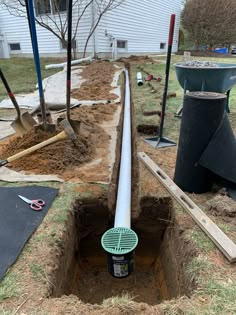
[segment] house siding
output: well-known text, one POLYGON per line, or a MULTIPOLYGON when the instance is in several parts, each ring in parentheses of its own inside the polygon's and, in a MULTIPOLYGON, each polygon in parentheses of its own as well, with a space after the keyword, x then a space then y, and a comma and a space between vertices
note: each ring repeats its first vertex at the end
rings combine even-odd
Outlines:
MULTIPOLYGON (((89 53, 93 52, 95 41, 96 53, 109 55, 112 50, 110 39, 105 35, 105 31, 116 39, 127 40, 127 49, 118 49, 119 54, 163 53, 167 51, 170 15, 176 13, 176 21, 173 46, 173 52, 177 51, 180 18, 181 0, 138 0, 125 0, 125 2, 117 8, 104 15, 94 35, 90 40, 86 51, 89 53), (160 43, 166 43, 165 48, 160 50, 160 43)), ((26 18, 12 16, 4 7, 0 7, 0 29, 6 36, 8 43, 21 43, 21 54, 32 54, 30 35, 26 18)), ((60 40, 44 28, 37 26, 39 49, 41 54, 60 54, 64 52, 61 48, 60 40)), ((82 52, 92 23, 92 14, 91 9, 88 9, 80 22, 77 38, 77 51, 82 52)), ((74 28, 78 14, 78 8, 74 6, 73 15, 74 28)))
POLYGON ((176 14, 176 19, 173 46, 173 52, 177 51, 178 47, 178 39, 180 20, 181 4, 181 0, 168 0, 164 1, 160 0, 145 0, 141 1, 131 0, 127 0, 123 4, 114 10, 107 13, 100 25, 98 35, 98 42, 99 44, 97 48, 98 52, 106 52, 111 50, 109 38, 105 36, 105 31, 117 39, 123 40, 127 40, 127 47, 126 51, 121 48, 120 52, 131 54, 143 52, 144 53, 157 53, 166 52, 168 47, 168 40, 170 17, 172 13, 176 14), (166 43, 165 49, 160 49, 160 43, 166 43))
MULTIPOLYGON (((21 47, 21 53, 25 55, 32 54, 32 48, 29 29, 28 24, 26 17, 20 17, 11 15, 4 7, 0 7, 0 30, 6 37, 8 43, 20 43, 21 47)), ((38 43, 40 54, 55 54, 66 53, 61 47, 60 39, 58 38, 50 32, 44 28, 36 24, 38 43)), ((87 35, 90 29, 91 25, 91 12, 90 8, 88 8, 81 20, 76 39, 77 39, 78 50, 82 51, 86 41, 87 35)), ((75 29, 77 17, 78 17, 78 7, 75 7, 73 11, 73 29, 75 29)), ((88 50, 90 52, 93 50, 92 39, 89 41, 88 50)), ((66 16, 65 12, 61 14, 62 21, 65 21, 66 16)), ((55 28, 52 23, 48 18, 47 22, 50 27, 55 28)))

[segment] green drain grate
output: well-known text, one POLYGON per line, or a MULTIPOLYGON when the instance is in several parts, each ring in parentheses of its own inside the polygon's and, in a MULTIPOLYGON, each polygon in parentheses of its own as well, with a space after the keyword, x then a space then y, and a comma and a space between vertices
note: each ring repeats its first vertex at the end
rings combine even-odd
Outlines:
POLYGON ((117 255, 124 255, 129 253, 133 251, 136 247, 138 243, 138 237, 136 233, 132 230, 128 228, 125 228, 119 227, 117 228, 113 228, 109 230, 103 234, 101 242, 104 249, 106 251, 109 253, 117 255))

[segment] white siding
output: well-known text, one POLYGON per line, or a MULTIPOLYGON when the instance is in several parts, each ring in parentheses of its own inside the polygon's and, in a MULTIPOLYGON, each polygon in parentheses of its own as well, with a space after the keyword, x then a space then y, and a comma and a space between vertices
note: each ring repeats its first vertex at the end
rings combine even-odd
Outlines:
MULTIPOLYGON (((1 30, 6 36, 8 43, 20 43, 21 47, 21 52, 24 54, 32 53, 32 49, 29 30, 28 25, 26 18, 13 16, 6 10, 1 9, 0 16, 0 22, 1 30)), ((38 38, 39 49, 41 53, 53 53, 58 52, 60 48, 59 41, 56 37, 46 30, 41 27, 37 26, 37 30, 38 38)))
POLYGON ((100 52, 104 52, 111 51, 109 38, 105 36, 105 30, 115 38, 128 41, 128 49, 127 53, 152 53, 163 52, 167 51, 170 17, 172 13, 176 14, 176 20, 173 47, 173 51, 176 51, 178 46, 178 40, 181 5, 181 0, 134 0, 126 0, 123 4, 114 10, 107 13, 100 25, 98 35, 98 41, 99 45, 96 49, 100 52), (166 43, 166 47, 164 50, 160 50, 160 43, 166 43))
MULTIPOLYGON (((11 15, 7 10, 0 6, 0 24, 1 32, 5 34, 7 39, 8 43, 20 43, 21 47, 21 54, 32 54, 32 49, 28 24, 26 17, 20 17, 11 15)), ((43 28, 38 25, 36 25, 39 50, 41 54, 57 54, 63 52, 59 39, 49 31, 43 28)), ((78 30, 77 37, 77 45, 80 51, 82 51, 91 25, 91 10, 92 9, 88 8, 81 20, 78 30)), ((74 7, 73 12, 73 27, 75 28, 78 15, 78 7, 74 7)), ((53 28, 55 29, 52 22, 46 17, 44 17, 44 21, 53 28)), ((93 49, 92 44, 92 39, 91 39, 88 46, 88 51, 91 51, 93 49)), ((62 21, 65 21, 66 14, 61 14, 62 21)))
MULTIPOLYGON (((167 50, 170 15, 176 13, 176 21, 173 47, 173 51, 177 51, 181 4, 181 0, 126 0, 122 5, 106 14, 101 21, 96 33, 96 53, 110 53, 112 49, 110 45, 111 43, 109 39, 105 34, 106 31, 117 39, 128 41, 128 45, 127 50, 117 50, 128 54, 153 53, 165 52, 167 50), (160 43, 166 43, 165 49, 160 50, 160 43)), ((32 50, 31 46, 30 35, 26 18, 12 16, 5 8, 0 6, 0 26, 1 32, 5 33, 8 43, 20 43, 21 47, 22 54, 31 54, 32 50)), ((39 48, 41 54, 57 54, 63 52, 60 43, 59 39, 47 30, 37 25, 37 32, 38 36, 39 48)), ((91 26, 92 16, 90 7, 80 21, 77 37, 77 50, 82 52, 91 26)), ((78 8, 74 6, 73 15, 73 24, 75 25, 78 15, 78 8)), ((93 51, 93 37, 92 35, 87 50, 88 54, 93 51)))

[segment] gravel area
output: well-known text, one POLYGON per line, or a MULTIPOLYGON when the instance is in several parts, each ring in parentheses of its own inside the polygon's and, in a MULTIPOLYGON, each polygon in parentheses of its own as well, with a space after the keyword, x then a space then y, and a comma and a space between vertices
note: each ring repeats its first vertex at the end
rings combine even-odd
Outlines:
POLYGON ((220 66, 216 63, 211 62, 207 61, 202 61, 194 60, 192 61, 188 61, 180 64, 182 65, 182 66, 194 68, 208 68, 210 67, 215 68, 220 66))

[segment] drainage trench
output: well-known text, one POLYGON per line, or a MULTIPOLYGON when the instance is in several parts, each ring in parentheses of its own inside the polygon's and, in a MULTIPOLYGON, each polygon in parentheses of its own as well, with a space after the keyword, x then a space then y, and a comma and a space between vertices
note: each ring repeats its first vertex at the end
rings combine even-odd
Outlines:
POLYGON ((139 243, 135 252, 135 270, 128 278, 120 279, 112 277, 107 270, 107 257, 101 245, 101 237, 106 230, 112 227, 114 219, 108 209, 106 200, 92 200, 78 201, 74 208, 74 215, 70 217, 71 222, 69 226, 70 232, 67 238, 67 243, 64 247, 64 253, 61 258, 60 265, 55 275, 53 297, 72 294, 77 295, 82 302, 93 304, 100 304, 106 299, 115 296, 121 296, 127 293, 137 302, 143 302, 151 305, 155 305, 167 299, 190 294, 194 285, 186 276, 184 267, 193 254, 181 238, 177 223, 174 222, 174 213, 172 209, 172 203, 170 198, 161 198, 143 197, 140 204, 142 214, 131 224, 139 237, 139 243))
MULTIPOLYGON (((107 271, 107 256, 101 245, 101 237, 108 230, 114 226, 114 212, 115 196, 114 189, 117 185, 119 158, 117 158, 114 167, 109 198, 79 200, 75 202, 73 211, 69 219, 67 235, 63 247, 59 265, 52 279, 54 286, 51 296, 56 297, 73 294, 78 296, 83 303, 102 304, 105 299, 128 293, 138 303, 144 302, 150 305, 155 305, 165 300, 178 297, 182 295, 190 295, 195 285, 186 275, 185 266, 194 254, 191 245, 187 244, 181 236, 175 217, 172 201, 170 197, 161 198, 145 196, 139 201, 138 196, 138 163, 136 155, 136 134, 134 120, 134 113, 132 113, 132 148, 133 152, 132 161, 132 229, 137 233, 139 240, 135 253, 135 270, 129 277, 121 279, 114 278, 107 271)), ((119 156, 121 131, 118 127, 117 157, 119 156)))

